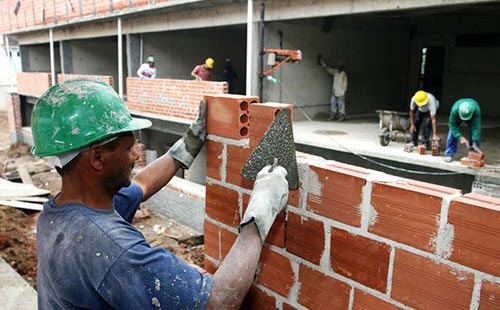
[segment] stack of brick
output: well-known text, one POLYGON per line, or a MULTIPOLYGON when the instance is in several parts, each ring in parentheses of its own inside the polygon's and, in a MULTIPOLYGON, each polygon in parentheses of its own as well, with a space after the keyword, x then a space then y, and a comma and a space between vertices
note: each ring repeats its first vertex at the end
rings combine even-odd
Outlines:
POLYGON ((460 159, 461 164, 470 168, 482 168, 484 165, 484 154, 480 154, 475 152, 468 152, 468 157, 464 157, 460 159))
POLYGON ((426 146, 424 145, 418 145, 417 148, 417 152, 421 155, 425 155, 426 151, 426 146))
POLYGON ((404 149, 404 151, 409 153, 413 152, 414 148, 414 147, 413 143, 409 142, 411 143, 406 143, 404 149))
POLYGON ((126 79, 127 93, 127 104, 130 111, 134 112, 152 114, 156 116, 166 116, 194 120, 198 116, 199 103, 205 95, 219 95, 227 93, 228 89, 228 82, 212 82, 189 80, 161 79, 143 79, 130 77, 126 79))
MULTIPOLYGON (((400 178, 302 153, 297 153, 301 184, 299 189, 290 191, 288 206, 278 217, 266 241, 260 260, 259 272, 244 302, 244 309, 384 309, 499 309, 500 302, 500 200, 475 194, 463 195, 456 189, 400 178)), ((207 168, 205 238, 205 268, 210 272, 215 272, 237 238, 237 227, 251 194, 252 182, 241 178, 240 171, 257 141, 252 141, 254 127, 267 127, 273 118, 254 118, 253 107, 266 110, 266 115, 272 115, 277 106, 255 103, 250 106, 249 136, 238 138, 239 125, 225 130, 224 135, 214 134, 214 129, 224 115, 208 113, 207 168)))

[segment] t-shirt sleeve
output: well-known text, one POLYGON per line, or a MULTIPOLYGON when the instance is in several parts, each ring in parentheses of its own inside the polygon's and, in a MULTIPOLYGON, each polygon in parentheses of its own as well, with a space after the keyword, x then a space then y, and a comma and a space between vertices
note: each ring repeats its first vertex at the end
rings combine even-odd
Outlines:
POLYGON ((122 188, 113 198, 113 204, 115 209, 120 215, 123 219, 130 223, 132 223, 133 218, 141 202, 143 197, 143 193, 141 188, 137 184, 133 183, 130 186, 122 188))
POLYGON ((212 277, 207 274, 203 274, 194 268, 181 261, 168 251, 158 248, 152 249, 145 243, 136 245, 124 252, 110 269, 98 289, 99 293, 113 308, 122 309, 205 309, 212 287, 212 277))

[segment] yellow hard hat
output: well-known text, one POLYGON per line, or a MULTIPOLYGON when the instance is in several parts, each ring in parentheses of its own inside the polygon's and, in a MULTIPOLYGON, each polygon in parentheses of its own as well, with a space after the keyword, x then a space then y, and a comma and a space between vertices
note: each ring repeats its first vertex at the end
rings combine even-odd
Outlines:
POLYGON ((428 102, 428 96, 426 92, 421 90, 420 90, 416 92, 414 96, 417 106, 422 107, 420 106, 425 106, 428 102))
POLYGON ((214 59, 212 58, 207 58, 205 61, 205 65, 209 68, 213 68, 214 64, 214 59))

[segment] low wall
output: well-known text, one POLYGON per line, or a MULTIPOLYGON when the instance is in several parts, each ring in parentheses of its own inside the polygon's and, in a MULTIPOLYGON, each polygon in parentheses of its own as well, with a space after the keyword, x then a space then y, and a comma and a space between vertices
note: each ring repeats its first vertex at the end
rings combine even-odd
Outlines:
MULTIPOLYGON (((476 194, 462 194, 460 190, 397 177, 333 161, 303 153, 297 153, 301 183, 299 189, 290 191, 288 206, 278 217, 266 241, 260 260, 257 277, 244 302, 244 309, 500 309, 500 200, 476 194)), ((249 104, 249 135, 241 136, 241 113, 231 113, 233 120, 229 122, 222 113, 212 113, 209 101, 207 122, 208 134, 207 147, 206 216, 204 225, 205 237, 205 268, 213 274, 237 238, 238 224, 248 203, 253 182, 241 178, 240 170, 263 133, 260 129, 268 126, 279 108, 276 104, 249 104), (218 124, 234 124, 223 131, 217 130, 218 124)), ((245 98, 218 101, 229 110, 236 109, 245 98)), ((291 108, 288 104, 280 108, 291 108)))
POLYGON ((147 113, 193 120, 197 117, 200 100, 206 95, 217 95, 227 93, 228 87, 226 82, 210 82, 190 80, 160 79, 144 79, 129 77, 127 80, 127 104, 130 111, 135 112, 147 113))
POLYGON ((112 76, 102 75, 91 75, 71 74, 59 74, 58 73, 57 78, 58 83, 71 79, 77 79, 81 78, 86 79, 94 79, 102 81, 107 83, 113 87, 113 78, 112 76))
POLYGON ((17 75, 18 91, 17 91, 19 95, 22 95, 35 97, 39 97, 50 87, 51 83, 51 74, 44 72, 19 72, 17 75))

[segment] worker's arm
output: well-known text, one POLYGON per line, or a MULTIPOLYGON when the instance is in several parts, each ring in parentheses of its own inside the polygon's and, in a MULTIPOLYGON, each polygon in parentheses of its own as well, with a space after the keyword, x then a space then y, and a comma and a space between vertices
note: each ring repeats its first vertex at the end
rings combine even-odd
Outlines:
POLYGON ((471 130, 472 132, 471 139, 473 143, 472 146, 475 151, 481 154, 483 153, 479 146, 480 137, 481 133, 481 113, 479 107, 477 107, 474 112, 474 115, 471 126, 472 126, 471 130))
POLYGON ((329 67, 323 59, 322 55, 320 54, 318 54, 318 56, 317 60, 318 64, 322 66, 325 71, 331 75, 334 75, 336 70, 330 67, 329 67))
POLYGON ((414 116, 414 110, 412 109, 411 108, 409 112, 410 124, 411 124, 410 129, 410 134, 413 134, 414 130, 415 132, 414 116))
POLYGON ((151 77, 152 78, 154 78, 152 79, 156 78, 156 70, 157 72, 156 68, 154 71, 153 69, 153 73, 151 77))
POLYGON ((213 285, 208 304, 206 309, 239 309, 241 304, 253 281, 260 255, 262 246, 277 215, 285 207, 288 197, 288 184, 285 178, 287 173, 285 169, 278 166, 270 173, 270 165, 259 171, 247 210, 240 225, 240 233, 235 243, 213 277, 213 285))
POLYGON ((194 66, 196 67, 192 70, 191 75, 192 76, 197 80, 202 80, 201 77, 200 78, 197 74, 199 71, 199 66, 194 66))
POLYGON ((459 127, 461 121, 458 114, 458 108, 453 107, 451 112, 450 113, 448 124, 449 128, 454 138, 459 139, 463 138, 461 133, 459 127))
POLYGON ((433 132, 432 140, 435 141, 439 140, 439 138, 437 134, 437 122, 436 115, 431 115, 432 128, 433 132))
POLYGON ((137 74, 139 78, 144 78, 143 74, 142 73, 143 69, 143 65, 141 65, 137 71, 137 74))
POLYGON ((203 146, 206 136, 206 102, 202 100, 199 107, 199 113, 198 117, 187 130, 182 138, 177 141, 168 151, 167 153, 153 162, 143 169, 133 178, 133 182, 139 185, 143 191, 143 202, 157 192, 170 181, 180 167, 188 169, 203 146))

